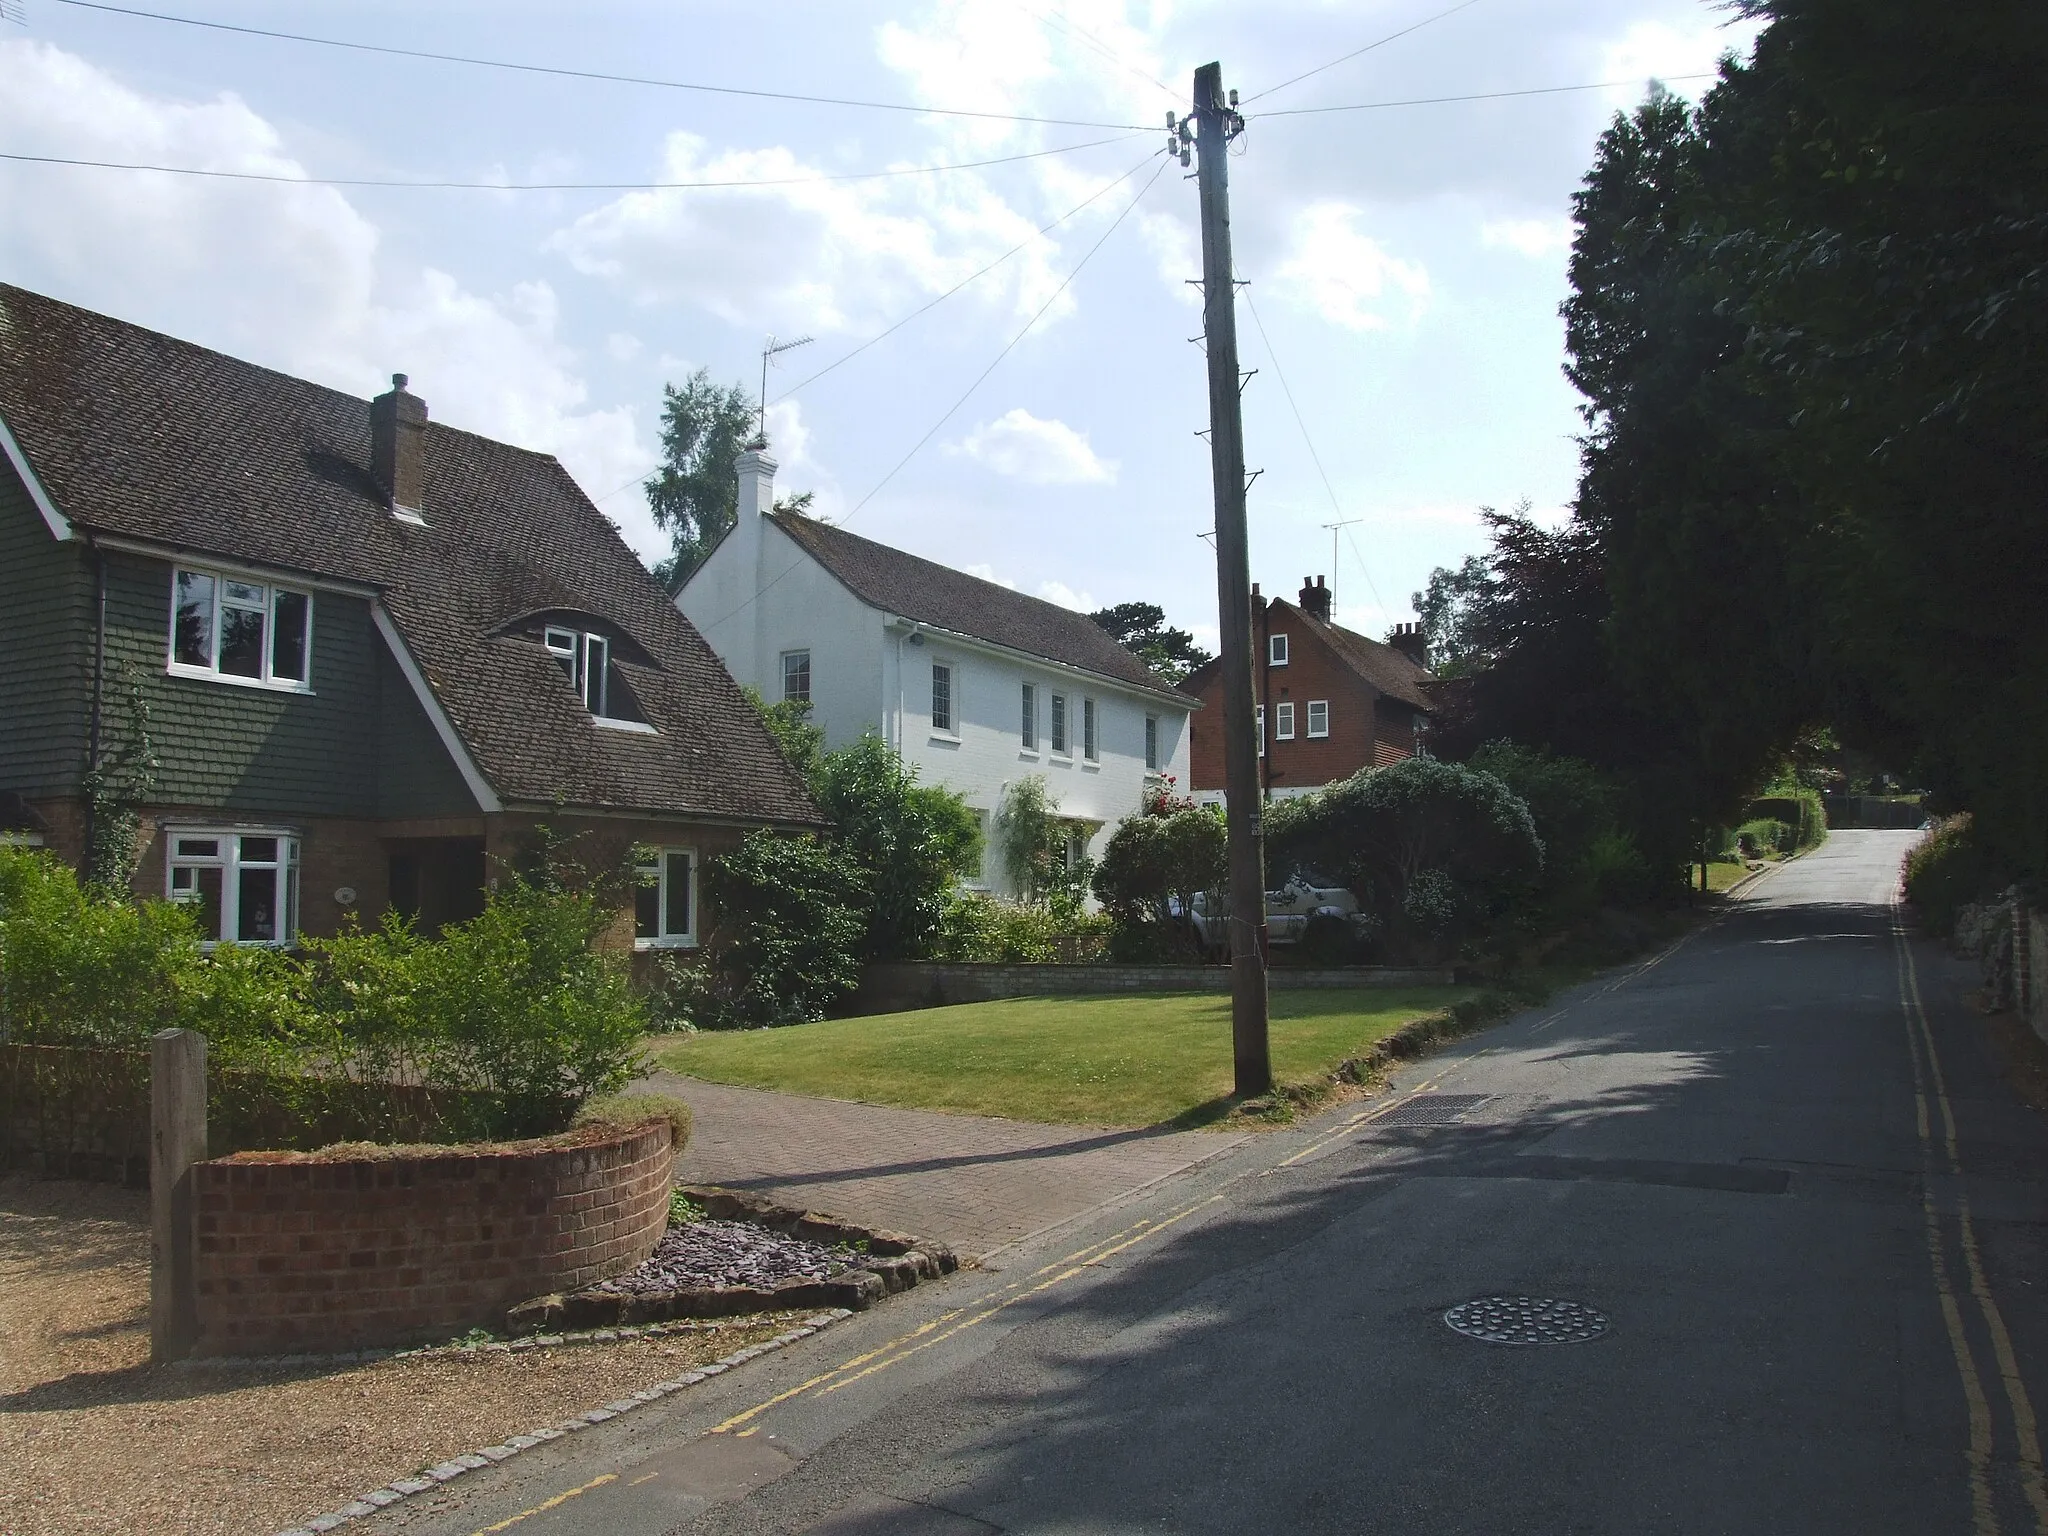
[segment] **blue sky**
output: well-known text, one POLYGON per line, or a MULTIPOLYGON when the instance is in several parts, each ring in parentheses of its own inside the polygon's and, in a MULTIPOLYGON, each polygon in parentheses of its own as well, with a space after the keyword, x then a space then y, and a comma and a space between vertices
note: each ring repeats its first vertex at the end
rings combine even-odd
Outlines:
POLYGON ((1260 371, 1245 391, 1254 580, 1289 595, 1304 575, 1329 574, 1340 620, 1380 634, 1431 570, 1479 547, 1478 506, 1567 503, 1575 480, 1575 397, 1560 373, 1569 198, 1611 113, 1638 101, 1648 80, 1702 73, 1753 33, 1701 0, 1477 0, 1433 21, 1456 0, 1151 4, 1104 0, 939 0, 904 4, 297 3, 161 0, 177 16, 403 48, 723 86, 1156 129, 1145 132, 819 105, 410 60, 167 23, 49 0, 13 0, 26 22, 0 21, 0 151, 311 178, 533 182, 771 181, 780 185, 704 190, 456 190, 242 182, 0 161, 0 277, 366 396, 403 370, 439 420, 556 453, 645 555, 662 550, 635 482, 655 461, 660 387, 699 366, 753 389, 766 336, 815 336, 770 374, 770 422, 784 490, 814 490, 817 510, 867 535, 1080 607, 1143 598, 1213 640, 1215 606, 1200 352, 1194 184, 1157 158, 1167 110, 1185 111, 1193 66, 1218 58, 1250 124, 1231 167, 1243 359, 1260 371), (1284 110, 1597 83, 1604 90, 1283 117, 1284 110), (804 381, 1021 243, 1025 249, 824 377, 804 381), (1413 33, 1280 90, 1273 85, 1424 20, 1413 33), (1019 156, 1068 151, 945 173, 819 179, 1019 156), (1328 479, 1318 472, 1280 383, 1284 374, 1328 479), (947 411, 1020 331, 1024 336, 950 417, 947 411), (1349 519, 1333 568, 1328 523, 1349 519))

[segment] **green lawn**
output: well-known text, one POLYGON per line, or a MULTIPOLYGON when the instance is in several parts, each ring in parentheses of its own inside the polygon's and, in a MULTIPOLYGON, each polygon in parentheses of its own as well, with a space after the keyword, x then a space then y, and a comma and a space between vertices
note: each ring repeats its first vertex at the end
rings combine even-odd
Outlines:
MULTIPOLYGON (((654 1041, 656 1057, 668 1069, 711 1081, 878 1103, 1039 1121, 1134 1126, 1214 1116, 1232 1088, 1229 998, 1218 993, 1139 996, 1028 998, 831 1021, 779 1029, 670 1037, 654 1041)), ((1406 1023, 1471 995, 1469 988, 1278 990, 1271 997, 1271 1045, 1276 1079, 1285 1086, 1319 1083, 1338 1064, 1406 1023)))

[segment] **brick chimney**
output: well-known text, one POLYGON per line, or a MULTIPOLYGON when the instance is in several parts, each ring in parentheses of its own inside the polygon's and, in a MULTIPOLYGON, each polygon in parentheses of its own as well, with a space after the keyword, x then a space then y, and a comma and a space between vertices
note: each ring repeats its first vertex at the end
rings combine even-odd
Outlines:
POLYGON ((1405 654, 1417 667, 1427 670, 1429 664, 1427 637, 1418 623, 1404 623, 1396 623, 1386 643, 1405 654))
POLYGON ((1299 593, 1299 606, 1304 613, 1325 623, 1331 622, 1331 594, 1322 575, 1318 575, 1312 584, 1305 578, 1299 593))
POLYGON ((428 417, 426 402, 407 391, 408 377, 400 372, 392 376, 393 389, 371 401, 371 473, 394 514, 409 521, 422 522, 424 462, 424 442, 428 417))

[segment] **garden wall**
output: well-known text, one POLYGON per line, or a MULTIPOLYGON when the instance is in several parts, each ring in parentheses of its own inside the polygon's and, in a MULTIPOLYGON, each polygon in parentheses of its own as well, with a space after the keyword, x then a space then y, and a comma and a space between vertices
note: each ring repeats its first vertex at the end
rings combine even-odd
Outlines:
MULTIPOLYGON (((0 1171, 22 1170, 46 1176, 148 1186, 150 1118, 150 1055, 145 1051, 0 1043, 0 1171)), ((248 1149, 312 1149, 343 1141, 417 1142, 455 1139, 449 1132, 481 1122, 489 1096, 468 1090, 230 1071, 208 1071, 208 1145, 215 1158, 248 1149)))
MULTIPOLYGON (((1026 996, 1111 994, 1137 992, 1228 992, 1231 972, 1230 966, 999 964, 900 962, 868 965, 848 1011, 857 1016, 1026 996)), ((1271 990, 1450 985, 1455 977, 1450 969, 1352 967, 1320 969, 1277 967, 1268 971, 1271 990)))
POLYGON ((631 1268, 650 1256, 666 1224, 674 1157, 669 1123, 656 1120, 629 1130, 601 1127, 538 1141, 462 1149, 383 1149, 361 1154, 247 1153, 198 1164, 193 1171, 198 1355, 326 1353, 445 1339, 474 1327, 500 1325, 510 1307, 544 1294, 576 1290, 631 1268))

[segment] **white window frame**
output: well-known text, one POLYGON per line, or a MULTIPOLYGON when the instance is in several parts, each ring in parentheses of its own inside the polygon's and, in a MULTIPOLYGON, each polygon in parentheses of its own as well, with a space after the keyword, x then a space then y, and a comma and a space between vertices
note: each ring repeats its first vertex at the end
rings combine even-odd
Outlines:
POLYGON ((783 702, 799 701, 806 703, 811 702, 812 675, 811 652, 808 647, 785 650, 780 654, 781 678, 781 698, 783 702), (801 693, 793 693, 790 686, 792 663, 800 660, 803 688, 801 693))
POLYGON ((654 863, 635 863, 636 887, 634 947, 636 951, 693 948, 698 944, 699 912, 699 863, 695 846, 663 846, 653 849, 654 863), (667 928, 670 900, 671 860, 679 856, 687 860, 687 893, 689 925, 685 933, 672 933, 667 928), (653 875, 656 906, 655 935, 645 937, 639 933, 638 896, 647 886, 636 883, 653 875))
MULTIPOLYGON (((314 626, 314 603, 311 589, 276 585, 213 567, 174 564, 170 589, 166 671, 170 675, 283 692, 311 694, 314 626), (219 663, 225 590, 229 583, 262 589, 264 624, 261 674, 254 677, 220 671, 219 663), (209 664, 201 665, 181 660, 178 655, 178 630, 180 578, 185 575, 206 577, 214 584, 208 616, 209 664), (286 595, 301 597, 306 604, 302 660, 306 675, 302 680, 274 676, 277 599, 286 595)), ((255 605, 229 601, 225 606, 247 609, 255 605)))
POLYGON ((563 667, 572 688, 593 718, 601 723, 631 727, 639 724, 609 714, 609 677, 610 641, 604 634, 553 624, 544 627, 543 643, 552 658, 563 667))
POLYGON ((1268 635, 1268 663, 1272 666, 1284 666, 1289 664, 1290 648, 1290 637, 1285 631, 1268 635))
POLYGON ((952 739, 958 739, 958 670, 952 662, 934 659, 931 665, 930 729, 936 734, 952 739), (945 716, 941 719, 939 711, 940 684, 944 678, 945 716))
POLYGON ((1309 700, 1307 706, 1307 736, 1312 739, 1329 737, 1329 705, 1327 700, 1309 700))
POLYGON ((1263 704, 1255 706, 1255 717, 1257 741, 1257 756, 1263 758, 1266 754, 1267 739, 1266 734, 1266 708, 1263 704))
POLYGON ((1038 737, 1037 704, 1038 691, 1036 683, 1025 681, 1020 686, 1019 737, 1022 751, 1034 754, 1038 751, 1037 742, 1038 737))
POLYGON ((1100 763, 1099 716, 1097 699, 1085 695, 1082 700, 1082 755, 1085 762, 1100 763))
POLYGON ((1157 772, 1161 770, 1160 747, 1160 717, 1155 714, 1146 714, 1144 724, 1144 756, 1146 771, 1157 772))
POLYGON ((281 827, 177 826, 164 829, 166 898, 183 906, 199 903, 199 871, 211 869, 222 871, 219 904, 220 934, 229 936, 203 938, 202 948, 210 950, 223 944, 285 949, 295 946, 300 908, 300 837, 281 827), (240 938, 242 873, 267 869, 277 871, 276 891, 281 909, 274 918, 272 938, 240 938), (278 845, 275 859, 245 858, 242 850, 246 840, 274 839, 278 845), (186 844, 214 843, 215 853, 186 852, 186 844), (190 879, 181 884, 179 875, 189 873, 190 879))
POLYGON ((1070 724, 1068 718, 1068 695, 1058 692, 1049 694, 1048 719, 1049 750, 1056 756, 1072 756, 1070 724))
POLYGON ((1282 701, 1275 704, 1275 740, 1293 740, 1295 736, 1295 704, 1291 701, 1282 701))

